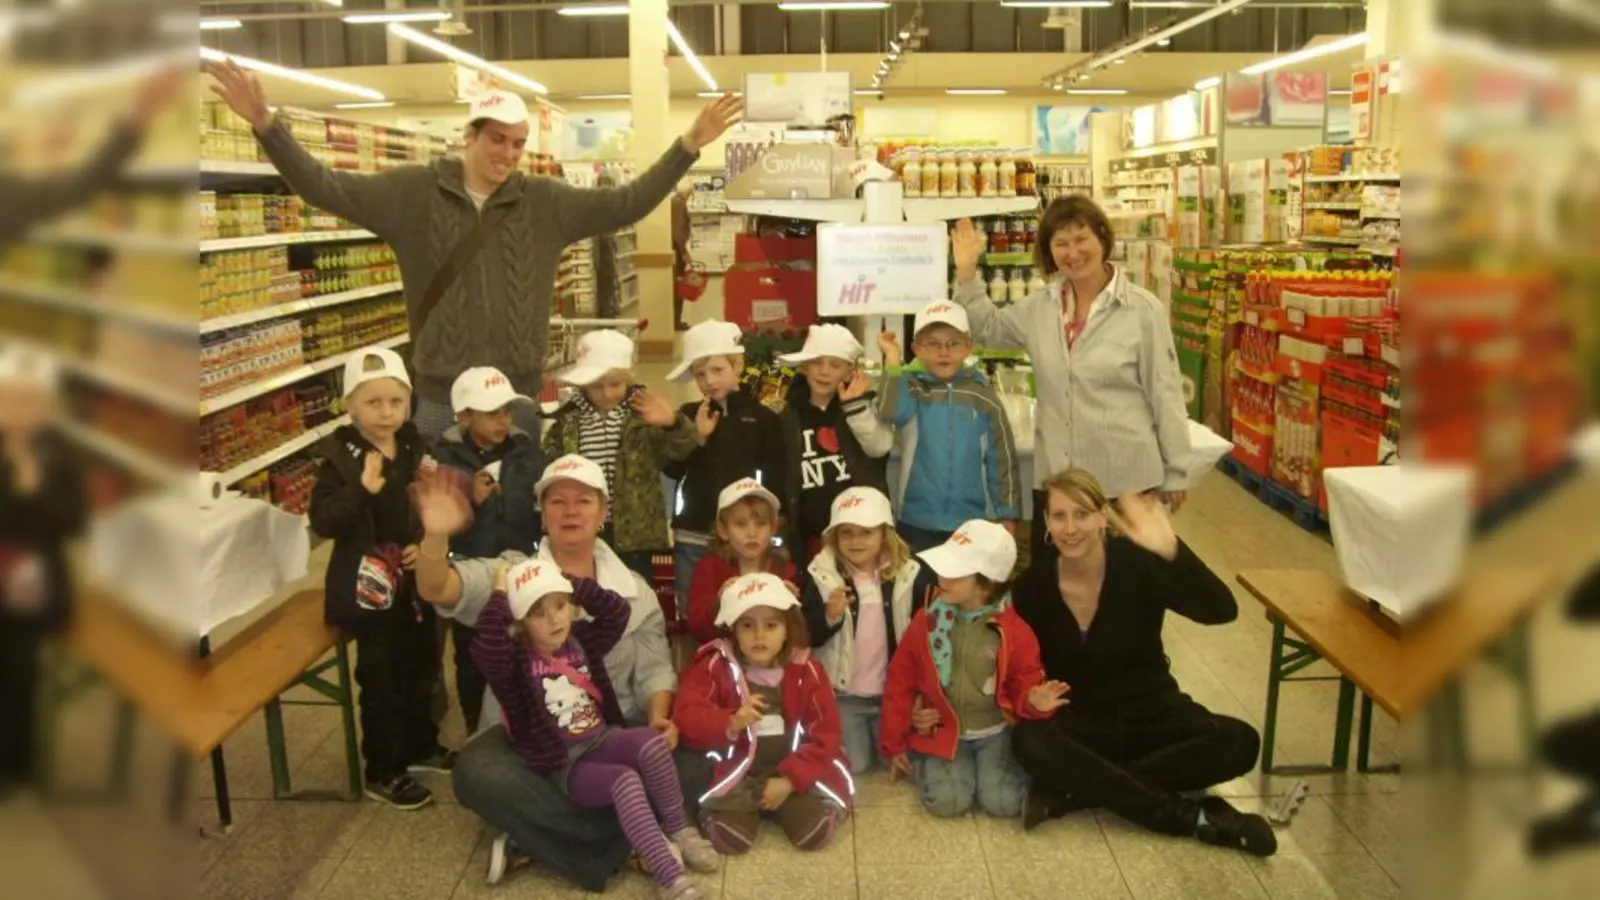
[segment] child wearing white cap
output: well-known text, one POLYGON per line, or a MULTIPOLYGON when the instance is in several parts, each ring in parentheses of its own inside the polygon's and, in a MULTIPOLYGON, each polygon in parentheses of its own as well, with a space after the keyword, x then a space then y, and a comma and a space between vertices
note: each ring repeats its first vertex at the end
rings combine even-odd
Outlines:
POLYGON ((993 521, 975 520, 963 524, 946 543, 922 554, 923 562, 937 573, 942 594, 913 619, 888 670, 883 705, 879 751, 891 762, 892 776, 912 775, 925 810, 940 817, 963 816, 975 803, 992 817, 1020 816, 1028 779, 1010 750, 1010 728, 1019 719, 1047 719, 1065 702, 1066 684, 1045 680, 1035 635, 1009 603, 1009 588, 1017 556, 1014 537, 993 521), (913 713, 918 701, 938 715, 931 730, 913 729, 913 713))
POLYGON ((629 602, 590 579, 568 580, 553 561, 532 558, 498 571, 493 595, 477 619, 472 654, 501 702, 509 740, 516 754, 534 772, 552 777, 577 805, 593 809, 614 808, 625 834, 654 877, 662 900, 691 900, 704 896, 685 872, 685 864, 699 872, 714 871, 720 864, 719 854, 690 823, 666 736, 647 726, 627 728, 604 658, 623 638, 631 616, 629 602), (590 614, 585 620, 574 616, 577 608, 590 614))
POLYGON ((701 800, 701 823, 713 845, 724 854, 744 854, 754 845, 763 817, 774 817, 793 845, 805 851, 827 847, 853 802, 854 787, 842 750, 838 712, 824 670, 810 655, 804 619, 792 588, 770 572, 742 575, 722 589, 716 623, 724 636, 703 646, 682 678, 673 713, 685 746, 709 754, 716 763, 710 791, 701 800))
POLYGON ((916 316, 913 345, 917 360, 905 367, 896 335, 886 331, 878 337, 885 364, 885 379, 877 410, 882 421, 896 429, 901 448, 899 475, 895 490, 898 503, 900 533, 917 553, 943 542, 963 522, 976 517, 1009 523, 1021 518, 1022 491, 1020 466, 1008 415, 995 388, 980 369, 965 366, 973 347, 966 310, 945 299, 925 306, 916 316))
POLYGON ((693 574, 714 535, 721 491, 742 478, 754 478, 773 490, 786 514, 787 505, 780 489, 786 468, 783 430, 775 413, 740 390, 740 376, 745 364, 742 333, 736 324, 720 321, 704 321, 693 326, 683 335, 683 360, 668 376, 676 382, 692 376, 703 397, 701 401, 685 404, 680 411, 696 423, 697 444, 662 470, 678 483, 680 504, 672 522, 678 618, 686 618, 693 574))
POLYGON ((324 579, 326 619, 355 636, 367 795, 401 809, 416 809, 432 801, 432 793, 407 774, 416 771, 449 771, 454 757, 438 745, 438 729, 430 713, 430 698, 439 664, 434 610, 417 598, 412 574, 422 530, 407 493, 418 472, 436 467, 416 426, 408 420, 412 384, 400 357, 389 349, 368 349, 352 355, 344 367, 344 401, 353 423, 336 429, 317 449, 321 457, 308 511, 311 531, 335 542, 324 579))
POLYGON ((879 489, 859 487, 846 490, 836 498, 822 547, 808 567, 809 578, 802 599, 812 643, 838 697, 843 726, 844 744, 853 772, 861 774, 873 765, 877 749, 884 683, 889 663, 914 614, 928 602, 936 587, 936 576, 912 557, 910 550, 895 530, 889 500, 879 489))
POLYGON ((755 479, 744 478, 726 487, 719 496, 715 536, 708 547, 709 553, 696 565, 689 594, 687 624, 690 633, 700 644, 715 640, 720 634, 715 623, 721 590, 732 580, 744 574, 769 572, 790 583, 795 581, 795 567, 784 552, 772 544, 782 519, 778 498, 755 479))
MULTIPOLYGON (((474 367, 462 373, 451 388, 451 405, 457 421, 434 445, 434 454, 442 466, 459 471, 470 480, 469 496, 475 511, 471 526, 451 539, 451 553, 470 558, 491 558, 509 550, 532 554, 541 534, 539 520, 531 500, 532 486, 543 466, 536 439, 513 423, 513 409, 534 406, 533 399, 516 391, 505 374, 493 367, 474 367)), ((469 649, 473 630, 460 624, 452 624, 457 695, 469 735, 476 731, 485 681, 473 665, 469 649)))
POLYGON ((549 459, 576 453, 602 466, 613 502, 603 538, 633 570, 652 580, 651 556, 669 547, 666 504, 660 478, 662 466, 693 451, 698 444, 695 426, 690 417, 675 410, 661 395, 636 382, 634 372, 635 341, 615 330, 598 330, 585 334, 578 343, 576 364, 559 375, 560 381, 578 388, 572 399, 552 414, 541 444, 549 459))
POLYGON ((863 349, 850 330, 841 325, 821 324, 810 327, 802 350, 779 357, 783 363, 801 368, 791 384, 786 407, 780 416, 784 429, 788 463, 784 485, 793 515, 789 530, 797 562, 804 565, 815 552, 829 523, 832 501, 847 488, 863 485, 887 492, 886 458, 893 444, 893 431, 882 425, 875 412, 868 378, 855 370, 863 349))

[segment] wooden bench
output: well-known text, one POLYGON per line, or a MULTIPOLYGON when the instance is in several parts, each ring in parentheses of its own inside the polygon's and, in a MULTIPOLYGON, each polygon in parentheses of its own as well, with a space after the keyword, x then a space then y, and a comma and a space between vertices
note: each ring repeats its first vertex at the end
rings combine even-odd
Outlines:
MULTIPOLYGON (((180 764, 174 766, 175 777, 186 771, 186 764, 209 755, 212 759, 219 811, 224 827, 232 822, 221 745, 257 711, 265 712, 275 797, 305 796, 292 794, 281 712, 282 703, 341 706, 349 777, 346 799, 361 797, 360 763, 356 741, 353 686, 346 642, 337 629, 324 623, 322 591, 302 591, 268 613, 215 653, 188 654, 100 592, 85 589, 80 595, 74 620, 65 636, 64 647, 82 668, 112 688, 119 696, 112 774, 113 789, 124 787, 131 749, 132 709, 138 708, 177 744, 180 764), (328 700, 282 701, 280 695, 297 684, 306 685, 328 700), (337 680, 324 677, 332 669, 337 680), (334 657, 321 662, 331 649, 334 657)), ((47 681, 47 710, 57 709, 81 684, 59 674, 47 681)), ((53 763, 55 748, 47 746, 42 765, 53 763)), ((181 803, 182 784, 174 784, 174 807, 181 803)), ((49 786, 52 773, 45 769, 40 780, 49 786)), ((45 735, 53 737, 54 725, 47 725, 45 735)))

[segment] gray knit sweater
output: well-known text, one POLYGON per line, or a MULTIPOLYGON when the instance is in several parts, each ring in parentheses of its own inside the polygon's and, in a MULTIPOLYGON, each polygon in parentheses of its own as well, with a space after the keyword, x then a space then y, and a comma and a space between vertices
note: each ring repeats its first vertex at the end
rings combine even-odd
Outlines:
POLYGON ((291 188, 309 203, 359 224, 393 246, 400 270, 412 333, 411 353, 419 396, 448 404, 450 387, 461 371, 474 366, 494 366, 508 375, 519 392, 537 396, 544 364, 556 272, 563 248, 573 242, 626 227, 644 217, 669 195, 697 158, 676 141, 656 163, 625 187, 598 189, 578 189, 556 179, 513 173, 489 199, 483 210, 508 203, 514 207, 441 299, 418 334, 416 316, 429 283, 480 215, 465 190, 461 160, 452 158, 371 175, 333 170, 317 162, 278 121, 259 142, 291 188))

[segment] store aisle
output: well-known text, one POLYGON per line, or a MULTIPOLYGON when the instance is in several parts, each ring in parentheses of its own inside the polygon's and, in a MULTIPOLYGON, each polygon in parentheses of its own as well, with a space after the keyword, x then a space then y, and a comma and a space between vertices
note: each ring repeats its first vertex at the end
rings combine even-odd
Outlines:
MULTIPOLYGON (((1399 778, 1353 774, 1312 779, 1313 795, 1281 839, 1279 856, 1266 861, 1142 833, 1109 814, 1081 813, 1025 835, 1016 821, 933 820, 918 809, 913 791, 876 773, 859 781, 859 813, 842 830, 836 845, 817 856, 802 857, 774 834, 763 838, 754 853, 706 880, 728 898, 912 897, 939 883, 954 898, 1056 898, 1067 883, 1081 897, 1392 897, 1398 895, 1399 778)), ((202 897, 235 900, 284 897, 333 898, 382 896, 442 900, 470 898, 559 898, 584 896, 531 870, 519 871, 496 889, 482 884, 491 835, 463 808, 449 801, 409 814, 365 804, 271 802, 262 725, 255 720, 229 746, 237 822, 230 835, 201 840, 202 897)), ((1333 566, 1331 547, 1263 507, 1226 479, 1210 476, 1178 519, 1180 534, 1230 581, 1237 568, 1262 565, 1333 566)), ((1224 628, 1170 625, 1169 646, 1179 680, 1199 701, 1260 725, 1269 633, 1259 605, 1241 593, 1241 616, 1224 628)), ((296 787, 336 786, 342 774, 342 748, 330 710, 291 708, 288 729, 296 787)), ((1334 688, 1317 685, 1287 691, 1278 745, 1284 760, 1316 760, 1325 754, 1332 736, 1334 688)), ((1244 809, 1258 809, 1293 782, 1251 775, 1222 787, 1244 809)), ((651 884, 639 875, 619 877, 605 897, 647 898, 651 884)), ((1397 730, 1385 721, 1377 730, 1378 757, 1385 762, 1396 758, 1397 730)), ((452 713, 447 740, 460 739, 459 715, 452 713)), ((447 785, 435 782, 441 801, 451 800, 447 785)), ((204 820, 215 821, 209 802, 201 801, 204 820)))

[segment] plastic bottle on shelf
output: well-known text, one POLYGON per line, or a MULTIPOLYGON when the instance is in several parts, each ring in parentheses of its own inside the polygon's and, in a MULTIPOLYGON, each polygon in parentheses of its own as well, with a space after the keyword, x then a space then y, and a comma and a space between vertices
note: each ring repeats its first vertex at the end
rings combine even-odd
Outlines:
POLYGON ((923 166, 921 150, 917 148, 909 148, 903 151, 904 160, 901 172, 901 179, 903 186, 903 196, 907 198, 922 198, 923 174, 923 166))
POLYGON ((989 253, 1004 253, 1009 251, 1009 231, 1005 218, 996 218, 990 221, 992 228, 989 241, 989 253))
POLYGON ((998 196, 1005 197, 1017 196, 1017 169, 1013 151, 1001 148, 998 152, 998 196))
POLYGON ((998 168, 995 157, 995 152, 991 150, 983 150, 978 153, 977 174, 977 196, 986 198, 998 196, 998 168))
POLYGON ((958 178, 958 196, 962 198, 973 198, 978 196, 977 185, 977 167, 972 151, 963 150, 957 154, 958 178))
POLYGON ((920 194, 923 198, 934 199, 940 197, 941 167, 939 156, 936 148, 928 147, 923 149, 921 156, 922 185, 920 194))
POLYGON ((1030 274, 1028 289, 1029 295, 1038 293, 1047 289, 1048 284, 1039 269, 1035 268, 1029 270, 1030 274))
POLYGON ((988 286, 988 292, 991 301, 997 304, 1006 303, 1009 298, 1009 285, 1002 269, 996 268, 992 274, 988 286))
POLYGON ((1019 149, 1016 153, 1016 195, 1021 196, 1036 196, 1036 175, 1034 162, 1026 149, 1019 149))
POLYGON ((939 196, 944 199, 953 199, 959 197, 960 178, 959 165, 956 156, 956 151, 949 149, 940 151, 940 187, 939 196))
POLYGON ((1029 289, 1028 281, 1025 274, 1025 270, 1021 267, 1013 267, 1011 273, 1008 288, 1008 298, 1011 303, 1018 303, 1027 297, 1029 289))

